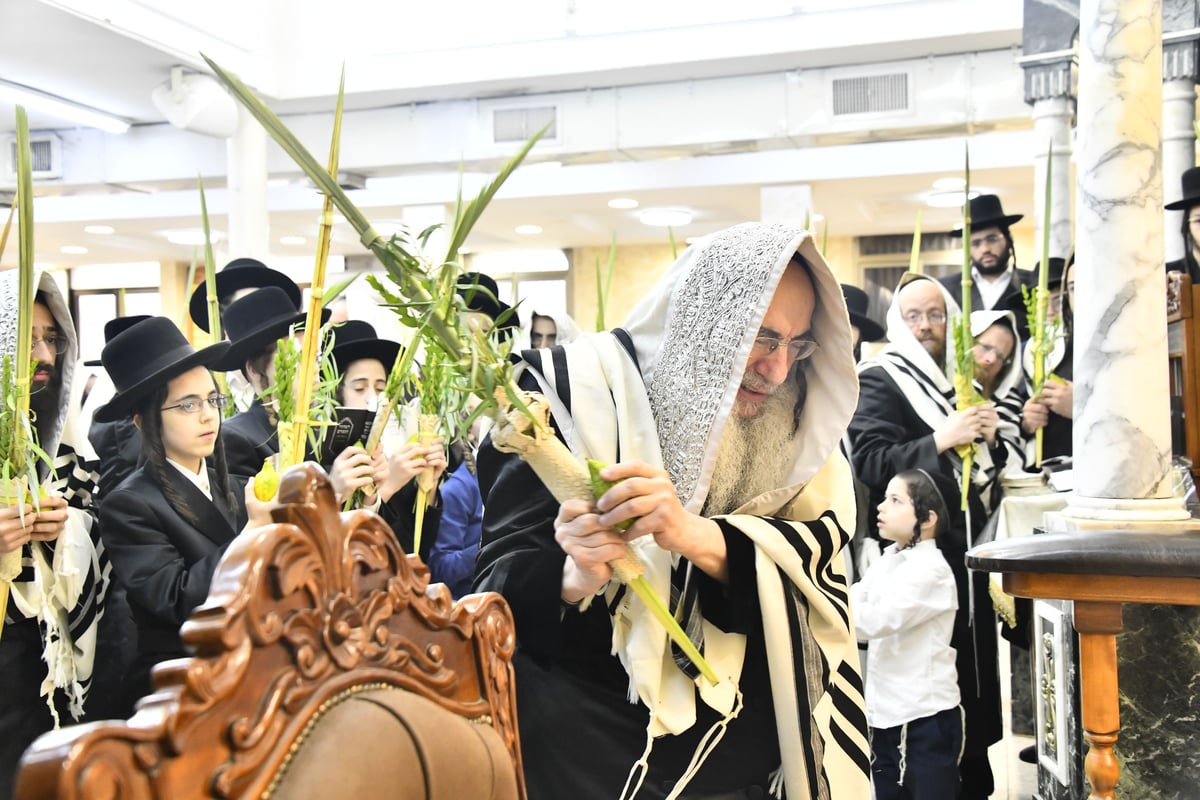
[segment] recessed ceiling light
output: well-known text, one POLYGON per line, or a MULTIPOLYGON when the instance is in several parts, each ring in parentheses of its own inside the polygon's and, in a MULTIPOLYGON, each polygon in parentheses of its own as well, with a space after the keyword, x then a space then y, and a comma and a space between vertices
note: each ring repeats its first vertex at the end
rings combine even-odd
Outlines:
MULTIPOLYGON (((345 223, 346 221, 345 217, 337 212, 332 212, 332 225, 339 225, 345 223)), ((315 221, 319 225, 324 223, 323 214, 319 214, 315 221)))
MULTIPOLYGON (((164 234, 168 241, 175 244, 197 246, 205 245, 205 238, 203 229, 177 229, 165 231, 164 234)), ((224 236, 218 231, 210 231, 210 238, 213 243, 221 240, 224 236)))
POLYGON ((677 209, 647 209, 639 215, 640 221, 645 225, 657 227, 679 227, 689 225, 693 218, 691 212, 677 209))
POLYGON ((933 188, 943 191, 961 190, 966 184, 965 178, 960 177, 945 177, 934 180, 932 184, 933 188))
POLYGON ((824 221, 825 218, 823 214, 811 214, 810 221, 814 223, 824 221))
POLYGON ((86 233, 98 235, 110 235, 115 232, 115 228, 105 225, 89 225, 84 228, 86 233))
POLYGON ((78 255, 87 254, 88 250, 86 247, 69 245, 60 247, 61 252, 65 254, 78 255))
POLYGON ((280 244, 287 245, 304 245, 307 241, 305 237, 301 236, 284 236, 279 239, 280 244))
POLYGON ((636 208, 640 205, 637 200, 630 198, 615 198, 608 201, 608 206, 613 209, 623 210, 636 208))
POLYGON ((522 235, 533 235, 540 234, 543 230, 540 226, 532 224, 524 224, 516 227, 515 232, 522 235))
POLYGON ((472 248, 464 245, 458 249, 458 253, 463 255, 472 253, 473 252, 472 248))

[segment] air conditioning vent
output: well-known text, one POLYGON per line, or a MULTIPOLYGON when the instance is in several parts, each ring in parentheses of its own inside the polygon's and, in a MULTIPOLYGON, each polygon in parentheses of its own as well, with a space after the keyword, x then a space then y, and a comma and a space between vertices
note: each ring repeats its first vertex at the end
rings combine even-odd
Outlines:
POLYGON ((557 106, 544 106, 543 107, 498 109, 493 112, 493 143, 525 142, 547 124, 551 125, 543 138, 551 141, 557 138, 557 106))
POLYGON ((905 111, 909 110, 909 75, 905 73, 895 73, 842 78, 836 78, 831 81, 833 114, 837 116, 905 111))
MULTIPOLYGON (((33 179, 59 178, 62 174, 61 140, 55 135, 35 135, 30 137, 31 168, 33 179)), ((5 173, 8 180, 15 182, 17 167, 17 143, 15 137, 10 139, 6 154, 5 173)))

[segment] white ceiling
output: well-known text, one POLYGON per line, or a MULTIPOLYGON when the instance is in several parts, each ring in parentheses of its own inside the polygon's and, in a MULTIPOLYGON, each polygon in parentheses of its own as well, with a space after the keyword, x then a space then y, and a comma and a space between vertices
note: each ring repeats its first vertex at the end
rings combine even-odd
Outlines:
MULTIPOLYGON (((462 40, 486 36, 490 10, 502 5, 509 18, 526 5, 556 22, 534 31, 539 41, 475 42, 470 47, 423 50, 437 39, 403 27, 413 4, 342 2, 336 19, 316 0, 222 0, 187 9, 166 0, 110 0, 106 3, 0 0, 0 78, 109 111, 139 126, 162 126, 164 119, 149 97, 175 64, 198 68, 201 49, 261 88, 278 114, 329 113, 342 57, 348 72, 347 109, 364 109, 443 102, 460 98, 505 97, 788 70, 1016 47, 1020 40, 1020 5, 956 0, 859 0, 792 2, 753 0, 740 4, 749 20, 729 20, 729 3, 695 2, 679 6, 709 16, 710 24, 605 32, 593 0, 528 0, 514 5, 467 1, 437 6, 480 23, 463 28, 462 40), (312 40, 320 34, 335 42, 323 48, 312 40), (579 35, 589 25, 600 33, 579 35)), ((830 221, 830 236, 907 232, 935 179, 959 173, 963 144, 976 129, 968 125, 944 127, 922 143, 920 131, 895 139, 865 129, 843 136, 844 143, 798 151, 775 142, 741 142, 725 154, 728 138, 708 145, 593 154, 572 162, 523 168, 488 210, 469 243, 473 248, 606 246, 614 234, 620 244, 666 242, 667 232, 641 225, 634 212, 609 209, 613 196, 633 197, 642 207, 684 207, 696 213, 694 223, 674 232, 679 240, 762 215, 761 190, 809 174, 814 209, 830 221), (538 236, 515 235, 517 224, 540 224, 538 236)), ((192 247, 167 243, 163 231, 200 227, 195 191, 177 178, 128 186, 39 182, 35 212, 38 260, 56 266, 192 258, 192 247), (85 224, 110 225, 116 232, 106 236, 84 233, 85 224), (67 255, 62 246, 86 246, 87 254, 67 255)), ((1011 212, 1032 213, 1032 131, 1027 119, 1010 120, 971 138, 974 185, 998 192, 1011 212)), ((320 198, 300 186, 296 172, 273 171, 268 196, 271 255, 311 255, 320 198), (284 236, 305 237, 305 245, 281 245, 284 236)), ((416 170, 395 170, 377 163, 366 190, 352 194, 374 220, 401 220, 415 195, 402 187, 416 170)), ((222 175, 206 179, 214 229, 227 230, 222 175)), ((443 169, 425 179, 442 183, 424 196, 442 204, 452 201, 457 175, 443 169)), ((959 214, 955 209, 924 209, 925 230, 950 229, 959 214)), ((360 253, 356 235, 344 223, 335 230, 333 253, 360 253)), ((71 131, 63 121, 33 112, 33 129, 71 131)), ((0 103, 0 139, 13 130, 13 107, 0 103)), ((607 0, 610 11, 645 7, 625 0, 607 0)), ((2 264, 16 261, 11 244, 2 264)), ((532 160, 555 158, 535 151, 532 160)))

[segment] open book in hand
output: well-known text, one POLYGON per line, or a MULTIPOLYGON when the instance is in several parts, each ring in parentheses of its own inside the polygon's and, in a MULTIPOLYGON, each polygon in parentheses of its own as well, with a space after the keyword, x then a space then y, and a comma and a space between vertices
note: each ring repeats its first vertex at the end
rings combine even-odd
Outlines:
POLYGON ((376 412, 370 409, 338 407, 334 410, 333 422, 326 428, 319 455, 319 463, 328 469, 338 455, 348 447, 355 445, 365 445, 375 420, 376 412))

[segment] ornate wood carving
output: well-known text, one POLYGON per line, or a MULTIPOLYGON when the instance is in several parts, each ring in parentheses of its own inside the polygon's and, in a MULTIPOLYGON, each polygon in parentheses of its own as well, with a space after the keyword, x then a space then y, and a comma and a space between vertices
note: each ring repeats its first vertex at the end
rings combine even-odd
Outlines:
POLYGON ((271 512, 276 523, 242 535, 231 545, 215 574, 208 599, 183 627, 182 634, 196 656, 163 663, 154 670, 155 693, 142 700, 130 721, 97 723, 46 734, 27 753, 18 784, 18 798, 170 798, 259 796, 288 756, 288 749, 324 702, 355 685, 384 682, 423 695, 456 714, 490 724, 502 735, 523 784, 511 659, 515 643, 514 623, 506 602, 497 593, 470 595, 455 603, 444 584, 430 586, 428 568, 415 556, 405 556, 385 522, 369 511, 340 514, 324 471, 310 462, 289 470, 280 484, 281 505, 271 512))

